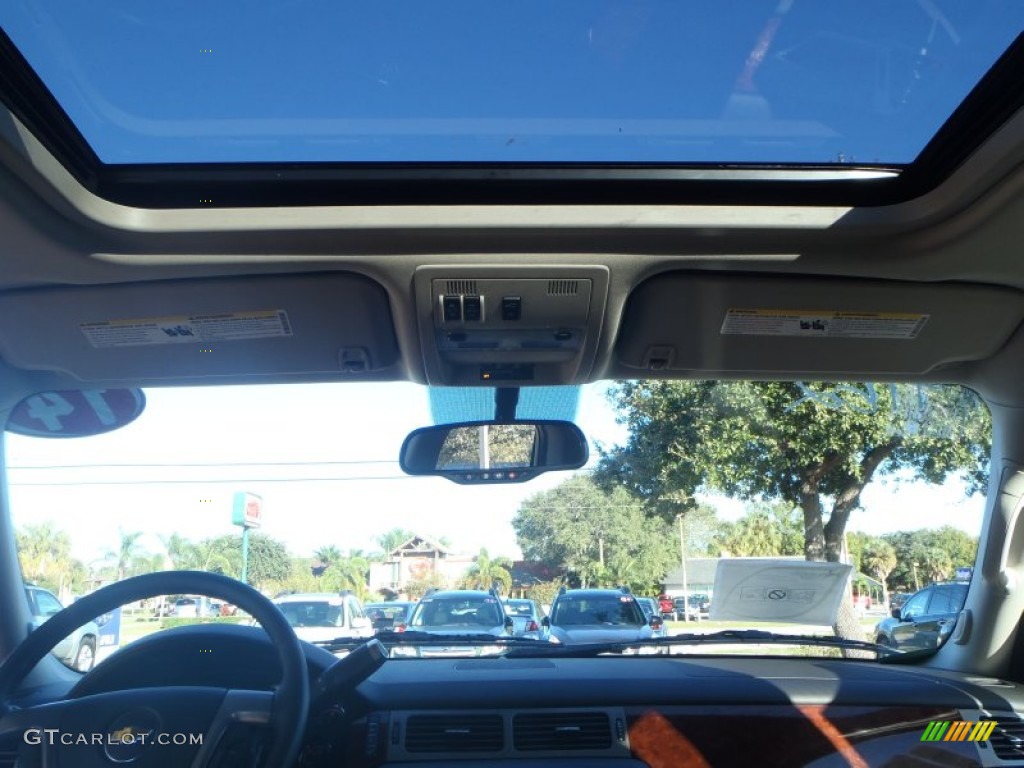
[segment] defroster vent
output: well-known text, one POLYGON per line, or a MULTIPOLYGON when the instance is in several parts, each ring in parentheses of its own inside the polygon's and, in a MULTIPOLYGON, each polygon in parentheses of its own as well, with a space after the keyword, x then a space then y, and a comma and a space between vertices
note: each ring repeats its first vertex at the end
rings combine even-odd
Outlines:
POLYGON ((407 718, 405 748, 409 753, 490 752, 501 751, 504 745, 504 735, 503 718, 499 715, 454 714, 450 715, 414 715, 407 718))
POLYGON ((513 719, 513 740, 515 749, 523 751, 558 750, 593 750, 608 749, 613 745, 608 715, 602 712, 571 712, 567 713, 516 714, 513 719))

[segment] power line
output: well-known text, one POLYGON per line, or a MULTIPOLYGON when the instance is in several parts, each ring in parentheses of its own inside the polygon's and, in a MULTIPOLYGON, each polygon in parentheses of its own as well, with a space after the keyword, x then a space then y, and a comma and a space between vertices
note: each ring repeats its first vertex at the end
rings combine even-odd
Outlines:
POLYGON ((339 482, 375 480, 411 480, 414 476, 402 475, 379 476, 332 477, 270 478, 203 479, 143 480, 113 480, 109 481, 97 480, 75 481, 39 482, 8 482, 9 487, 37 487, 78 486, 145 485, 173 485, 180 484, 189 485, 277 483, 308 482, 339 482))
POLYGON ((64 465, 9 465, 7 470, 54 470, 106 468, 174 468, 239 467, 288 466, 323 466, 346 465, 389 464, 399 464, 397 459, 382 460, 311 461, 305 462, 296 461, 282 462, 220 462, 198 463, 87 463, 64 465))

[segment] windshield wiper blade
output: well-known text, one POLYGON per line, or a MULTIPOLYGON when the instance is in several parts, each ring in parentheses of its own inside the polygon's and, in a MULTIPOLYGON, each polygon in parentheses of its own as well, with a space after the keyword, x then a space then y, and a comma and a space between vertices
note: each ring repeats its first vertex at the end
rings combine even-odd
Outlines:
POLYGON ((749 643, 754 644, 801 645, 863 650, 875 653, 877 657, 899 656, 903 653, 890 647, 866 641, 819 635, 794 635, 774 633, 764 630, 744 629, 740 630, 724 630, 708 633, 686 633, 673 636, 593 643, 544 644, 535 648, 515 648, 506 653, 507 657, 539 655, 589 656, 635 648, 649 647, 662 648, 677 645, 683 646, 737 644, 749 643))

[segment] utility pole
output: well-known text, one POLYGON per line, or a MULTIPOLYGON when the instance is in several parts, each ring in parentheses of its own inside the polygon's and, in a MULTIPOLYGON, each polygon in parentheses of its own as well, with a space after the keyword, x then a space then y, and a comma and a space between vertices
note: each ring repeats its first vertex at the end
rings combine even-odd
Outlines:
POLYGON ((684 522, 685 512, 681 512, 677 515, 679 526, 679 537, 683 588, 684 606, 684 613, 683 620, 687 620, 689 604, 689 594, 687 573, 686 552, 684 529, 684 522))
POLYGON ((915 586, 915 591, 919 591, 920 587, 917 568, 918 568, 918 562, 912 562, 912 566, 914 582, 915 586))
POLYGON ((479 469, 490 469, 489 443, 489 429, 488 425, 483 425, 479 427, 479 469))

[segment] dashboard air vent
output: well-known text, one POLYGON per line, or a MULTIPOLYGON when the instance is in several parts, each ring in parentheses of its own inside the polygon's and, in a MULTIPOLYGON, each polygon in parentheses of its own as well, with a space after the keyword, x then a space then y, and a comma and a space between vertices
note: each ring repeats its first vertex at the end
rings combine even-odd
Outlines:
POLYGON ((1024 759, 1024 722, 1019 718, 1004 717, 988 718, 989 719, 996 719, 998 723, 988 741, 995 755, 1003 760, 1017 760, 1024 759))
POLYGON ((579 282, 576 280, 548 280, 548 295, 556 295, 569 296, 578 294, 579 282))
POLYGON ((552 750, 587 750, 608 749, 613 745, 608 715, 602 712, 559 713, 520 714, 513 717, 513 738, 515 749, 523 751, 552 750))
POLYGON ((455 715, 421 715, 411 716, 407 719, 405 747, 408 752, 427 753, 475 752, 491 752, 500 751, 504 744, 504 734, 503 719, 500 715, 455 715))
POLYGON ((477 282, 474 280, 448 280, 446 283, 446 293, 451 294, 474 295, 478 294, 477 287, 477 282))

